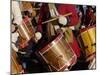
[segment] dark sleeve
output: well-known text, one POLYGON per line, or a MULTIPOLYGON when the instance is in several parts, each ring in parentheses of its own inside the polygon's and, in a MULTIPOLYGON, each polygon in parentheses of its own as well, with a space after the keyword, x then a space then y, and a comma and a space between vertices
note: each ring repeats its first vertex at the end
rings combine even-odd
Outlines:
POLYGON ((37 30, 40 32, 44 31, 42 29, 42 22, 46 20, 47 18, 46 17, 48 16, 46 16, 48 12, 48 7, 47 3, 43 3, 40 9, 40 11, 38 23, 37 30))

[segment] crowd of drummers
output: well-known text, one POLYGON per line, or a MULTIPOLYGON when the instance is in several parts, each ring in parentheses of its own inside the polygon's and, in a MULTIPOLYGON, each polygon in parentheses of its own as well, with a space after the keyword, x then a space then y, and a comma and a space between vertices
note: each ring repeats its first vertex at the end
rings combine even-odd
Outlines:
POLYGON ((12 0, 11 22, 11 74, 30 73, 37 73, 52 72, 56 72, 61 71, 59 72, 78 70, 87 70, 96 69, 96 6, 92 5, 84 5, 68 4, 48 3, 35 2, 31 1, 32 2, 26 1, 22 1, 12 0))

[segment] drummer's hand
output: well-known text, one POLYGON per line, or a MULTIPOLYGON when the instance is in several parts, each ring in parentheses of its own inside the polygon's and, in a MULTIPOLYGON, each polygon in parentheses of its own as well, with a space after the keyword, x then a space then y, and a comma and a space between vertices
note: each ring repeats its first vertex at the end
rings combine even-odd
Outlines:
POLYGON ((60 14, 58 21, 58 22, 64 26, 66 26, 68 21, 67 22, 67 18, 61 15, 60 14))
POLYGON ((35 42, 37 42, 42 38, 42 34, 40 32, 36 32, 35 35, 35 42))

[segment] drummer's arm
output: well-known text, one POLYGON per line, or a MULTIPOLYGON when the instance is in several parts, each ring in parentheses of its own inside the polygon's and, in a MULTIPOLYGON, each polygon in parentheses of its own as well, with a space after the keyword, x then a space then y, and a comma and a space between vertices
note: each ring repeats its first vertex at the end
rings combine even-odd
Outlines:
POLYGON ((23 52, 18 49, 14 43, 12 43, 12 49, 16 52, 23 54, 26 54, 26 52, 23 52))
POLYGON ((12 12, 14 20, 13 23, 17 23, 15 24, 20 25, 22 22, 22 17, 21 12, 18 1, 12 1, 12 12))

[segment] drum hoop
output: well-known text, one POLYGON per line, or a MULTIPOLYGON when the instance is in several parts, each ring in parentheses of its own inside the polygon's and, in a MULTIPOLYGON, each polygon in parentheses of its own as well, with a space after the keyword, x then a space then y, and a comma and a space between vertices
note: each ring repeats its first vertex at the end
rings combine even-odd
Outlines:
POLYGON ((55 45, 60 41, 61 38, 62 40, 63 34, 59 34, 53 41, 50 42, 52 43, 47 44, 44 48, 40 49, 39 53, 40 52, 43 54, 46 52, 55 45))
MULTIPOLYGON (((63 71, 63 69, 71 65, 72 66, 76 63, 77 59, 77 56, 74 54, 70 60, 65 63, 66 64, 61 67, 62 68, 57 69, 55 66, 51 65, 52 67, 58 71, 63 71), (73 61, 72 63, 73 59, 75 59, 75 60, 74 64, 73 61)), ((39 52, 39 53, 42 57, 46 63, 49 63, 47 59, 43 56, 43 53, 39 52)))
MULTIPOLYGON (((86 30, 82 31, 78 36, 79 37, 82 35, 80 34, 86 33, 89 29, 93 28, 97 28, 94 26, 90 28, 86 28, 86 30)), ((85 28, 84 28, 84 29, 85 29, 85 28)))
POLYGON ((90 58, 96 58, 96 52, 93 53, 89 56, 88 56, 86 60, 87 62, 93 60, 90 58))
POLYGON ((93 55, 97 53, 95 52, 91 53, 91 54, 87 56, 87 58, 92 56, 93 55))
POLYGON ((81 29, 80 30, 81 33, 88 30, 92 28, 96 28, 96 26, 94 25, 89 27, 81 29))

